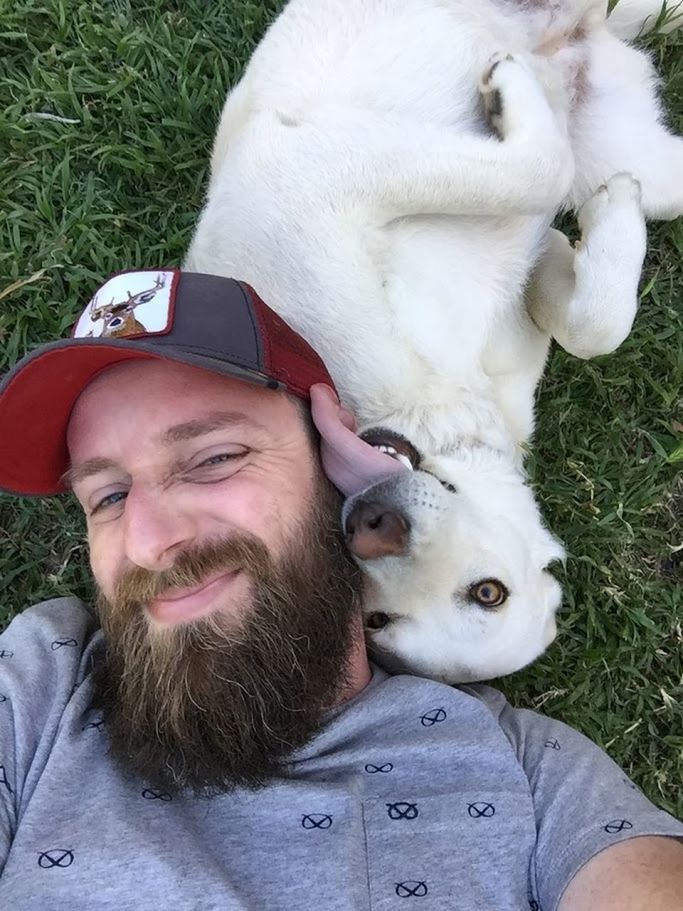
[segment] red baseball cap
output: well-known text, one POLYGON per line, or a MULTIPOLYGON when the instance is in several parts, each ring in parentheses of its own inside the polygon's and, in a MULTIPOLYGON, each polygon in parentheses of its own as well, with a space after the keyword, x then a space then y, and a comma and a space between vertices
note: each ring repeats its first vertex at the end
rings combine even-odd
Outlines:
POLYGON ((281 389, 308 401, 310 387, 319 382, 335 387, 324 363, 311 346, 259 298, 255 291, 244 282, 218 276, 173 270, 131 271, 115 274, 100 287, 78 320, 70 338, 42 345, 23 358, 0 382, 0 489, 22 495, 54 495, 65 491, 61 478, 68 467, 66 431, 73 406, 82 391, 99 372, 117 363, 138 359, 166 359, 200 367, 273 389, 281 389))

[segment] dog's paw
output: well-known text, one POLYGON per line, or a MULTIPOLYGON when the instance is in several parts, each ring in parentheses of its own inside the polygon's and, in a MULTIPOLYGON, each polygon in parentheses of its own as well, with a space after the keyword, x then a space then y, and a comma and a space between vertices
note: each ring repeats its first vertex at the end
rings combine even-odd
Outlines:
POLYGON ((567 336, 571 341, 570 351, 583 359, 613 352, 629 334, 638 306, 638 285, 646 249, 646 227, 641 205, 640 184, 628 174, 616 174, 597 190, 581 209, 577 217, 581 228, 581 239, 575 248, 574 266, 576 290, 567 312, 567 336))
POLYGON ((506 144, 517 160, 527 162, 529 186, 527 197, 537 199, 550 209, 560 205, 570 189, 574 174, 574 158, 566 132, 564 118, 555 114, 548 101, 545 91, 531 62, 522 57, 500 53, 491 59, 480 81, 479 88, 487 121, 500 140, 506 144))
POLYGON ((513 61, 512 55, 495 54, 480 80, 479 89, 483 103, 486 120, 491 128, 497 135, 499 139, 504 139, 504 132, 502 126, 503 102, 498 80, 494 80, 494 74, 503 61, 513 61))
POLYGON ((642 209, 640 185, 631 174, 616 174, 600 187, 593 194, 581 207, 577 216, 582 237, 575 247, 580 261, 582 254, 600 258, 605 262, 616 261, 625 264, 642 263, 645 250, 645 222, 642 209))
POLYGON ((516 133, 522 134, 539 131, 550 126, 556 129, 556 122, 547 100, 544 90, 530 62, 520 56, 498 53, 491 58, 480 81, 479 88, 488 122, 501 139, 509 138, 516 133))
POLYGON ((511 113, 508 108, 511 83, 520 82, 515 72, 521 68, 525 73, 524 78, 528 78, 530 74, 522 62, 512 56, 501 52, 493 56, 480 80, 479 89, 483 102, 486 119, 491 128, 502 141, 511 131, 511 113))
POLYGON ((583 205, 578 213, 577 218, 582 237, 582 241, 603 223, 608 220, 612 221, 622 217, 635 216, 639 222, 642 218, 641 191, 640 183, 628 173, 618 173, 613 176, 592 195, 583 205))

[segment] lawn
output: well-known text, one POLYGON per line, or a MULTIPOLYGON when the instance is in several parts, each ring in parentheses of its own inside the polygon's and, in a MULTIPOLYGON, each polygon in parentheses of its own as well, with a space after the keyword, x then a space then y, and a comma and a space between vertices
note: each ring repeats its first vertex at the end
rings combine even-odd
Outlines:
MULTIPOLYGON (((0 2, 0 372, 36 343, 64 335, 96 285, 113 270, 180 263, 201 204, 211 140, 223 98, 280 2, 149 0, 0 2)), ((654 801, 683 817, 683 599, 681 549, 683 415, 680 410, 683 381, 683 221, 652 226, 639 314, 633 334, 617 354, 585 364, 554 350, 539 397, 539 429, 529 466, 549 523, 571 552, 563 577, 566 592, 558 639, 542 661, 499 684, 516 704, 538 708, 577 727, 609 751, 654 801)), ((91 592, 81 518, 70 499, 25 500, 0 496, 0 624, 40 599, 73 592, 87 599, 91 592)), ((673 126, 683 131, 683 46, 679 37, 649 39, 664 78, 666 102, 673 126)))

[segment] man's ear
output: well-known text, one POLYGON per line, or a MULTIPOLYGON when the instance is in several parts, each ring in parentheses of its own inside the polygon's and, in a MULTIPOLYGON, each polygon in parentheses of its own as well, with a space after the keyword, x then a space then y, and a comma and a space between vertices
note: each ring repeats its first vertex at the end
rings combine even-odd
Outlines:
POLYGON ((312 419, 321 436, 321 459, 325 473, 336 487, 347 497, 367 488, 390 475, 405 469, 399 462, 366 443, 356 435, 357 422, 354 416, 340 401, 333 389, 325 384, 315 384, 310 390, 312 419))
POLYGON ((335 390, 327 384, 319 383, 310 388, 313 419, 317 427, 316 413, 324 423, 327 418, 333 417, 338 420, 349 430, 355 433, 357 429, 357 422, 355 416, 347 407, 342 404, 335 390))

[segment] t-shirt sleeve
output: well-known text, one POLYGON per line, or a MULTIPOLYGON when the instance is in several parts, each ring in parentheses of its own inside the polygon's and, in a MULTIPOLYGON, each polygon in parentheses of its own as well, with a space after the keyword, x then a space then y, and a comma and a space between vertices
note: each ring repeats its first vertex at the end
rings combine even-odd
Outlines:
POLYGON ((535 810, 537 841, 530 876, 538 904, 543 911, 555 911, 570 881, 584 864, 605 848, 633 837, 648 835, 683 837, 683 824, 651 803, 621 769, 594 743, 574 729, 560 722, 529 710, 513 708, 501 693, 489 686, 478 685, 460 688, 485 702, 505 733, 529 781, 535 810))
POLYGON ((4 867, 22 810, 30 798, 52 747, 65 706, 84 675, 85 669, 81 667, 83 649, 96 627, 94 617, 83 603, 73 598, 61 598, 41 603, 16 616, 0 636, 0 875, 4 867))

